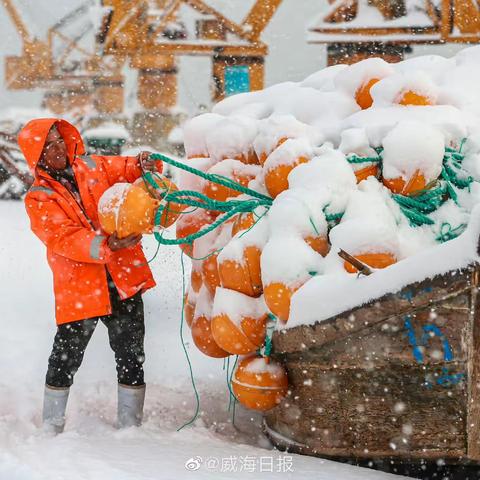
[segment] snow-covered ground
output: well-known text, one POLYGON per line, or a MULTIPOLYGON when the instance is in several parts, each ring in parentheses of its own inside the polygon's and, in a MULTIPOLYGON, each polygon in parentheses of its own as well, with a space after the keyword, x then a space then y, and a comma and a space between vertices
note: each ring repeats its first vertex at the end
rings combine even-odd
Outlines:
MULTIPOLYGON (((105 328, 100 323, 86 352, 84 363, 77 375, 71 393, 66 431, 58 437, 50 437, 39 428, 43 385, 47 359, 55 331, 50 272, 46 264, 44 248, 30 231, 22 202, 0 202, 0 216, 2 223, 0 242, 0 427, 0 480, 144 480, 182 478, 242 478, 257 475, 261 478, 295 478, 325 480, 361 480, 397 478, 386 474, 304 456, 283 454, 272 449, 260 429, 260 417, 237 407, 234 428, 228 408, 226 377, 222 361, 206 358, 197 352, 187 331, 185 338, 200 392, 201 415, 194 425, 177 432, 177 428, 189 420, 194 411, 194 396, 179 336, 179 325, 182 287, 180 257, 177 249, 162 249, 152 264, 159 286, 145 296, 147 329, 146 346, 146 378, 148 383, 145 424, 141 427, 119 431, 114 428, 116 393, 113 353, 109 349, 105 328), (197 470, 188 470, 185 465, 188 460, 192 466, 200 465, 197 470)), ((154 252, 152 238, 144 241, 149 254, 154 252)))

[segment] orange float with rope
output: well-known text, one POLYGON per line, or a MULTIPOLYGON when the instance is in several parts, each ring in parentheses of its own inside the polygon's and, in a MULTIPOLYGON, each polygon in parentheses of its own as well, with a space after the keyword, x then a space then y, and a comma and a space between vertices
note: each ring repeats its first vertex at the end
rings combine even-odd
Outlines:
POLYGON ((271 361, 264 357, 255 356, 251 356, 241 360, 238 365, 234 373, 232 380, 232 388, 235 395, 239 402, 247 408, 259 411, 267 411, 277 406, 280 402, 288 393, 288 378, 285 370, 279 363, 271 361))
POLYGON ((103 230, 110 235, 117 231, 118 238, 123 238, 133 234, 141 234, 152 233, 154 226, 154 218, 160 204, 160 200, 154 198, 142 188, 128 183, 117 183, 104 192, 98 203, 98 217, 103 230))
POLYGON ((167 194, 173 192, 178 191, 178 188, 172 180, 163 175, 155 174, 153 178, 158 188, 153 188, 141 178, 134 182, 134 185, 142 189, 153 197, 160 201, 160 205, 164 206, 160 222, 162 227, 166 228, 174 224, 180 215, 185 210, 185 206, 175 202, 166 202, 164 199, 167 194))

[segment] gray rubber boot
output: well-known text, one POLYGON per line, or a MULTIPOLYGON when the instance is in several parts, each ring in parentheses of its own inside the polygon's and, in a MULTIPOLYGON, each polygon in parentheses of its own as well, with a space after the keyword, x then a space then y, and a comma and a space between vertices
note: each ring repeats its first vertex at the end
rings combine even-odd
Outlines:
POLYGON ((43 412, 42 418, 43 422, 43 428, 56 434, 62 433, 65 425, 65 415, 68 397, 70 388, 58 388, 45 385, 43 412))
POLYGON ((119 384, 118 387, 118 411, 117 409, 118 419, 117 424, 119 429, 133 426, 139 426, 142 424, 146 385, 136 386, 130 386, 119 384))

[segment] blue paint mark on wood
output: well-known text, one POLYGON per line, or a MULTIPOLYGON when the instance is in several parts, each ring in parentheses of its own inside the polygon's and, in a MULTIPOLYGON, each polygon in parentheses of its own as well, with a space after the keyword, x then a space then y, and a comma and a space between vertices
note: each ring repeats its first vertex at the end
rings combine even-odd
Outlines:
MULTIPOLYGON (((413 354, 414 358, 417 363, 424 363, 424 358, 422 348, 426 348, 429 342, 432 338, 437 337, 441 339, 443 350, 443 358, 445 362, 450 362, 454 361, 454 354, 448 339, 438 326, 431 324, 427 324, 422 327, 423 333, 419 343, 409 315, 404 316, 404 323, 408 340, 413 350, 413 354)), ((442 374, 436 378, 436 383, 441 386, 450 387, 455 385, 464 379, 465 375, 464 373, 460 373, 452 374, 447 367, 442 367, 442 374)), ((429 388, 433 387, 428 380, 426 383, 429 388)))

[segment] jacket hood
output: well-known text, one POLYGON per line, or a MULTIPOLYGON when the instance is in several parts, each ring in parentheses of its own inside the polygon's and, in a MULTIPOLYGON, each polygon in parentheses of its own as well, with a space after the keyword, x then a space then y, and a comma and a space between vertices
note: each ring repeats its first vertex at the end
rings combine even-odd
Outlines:
POLYGON ((20 132, 18 136, 18 143, 32 172, 35 173, 36 168, 41 156, 46 140, 46 138, 51 128, 55 125, 65 142, 70 165, 73 161, 75 155, 81 155, 85 154, 85 150, 83 141, 79 132, 73 125, 63 119, 53 118, 41 118, 29 121, 20 132))

